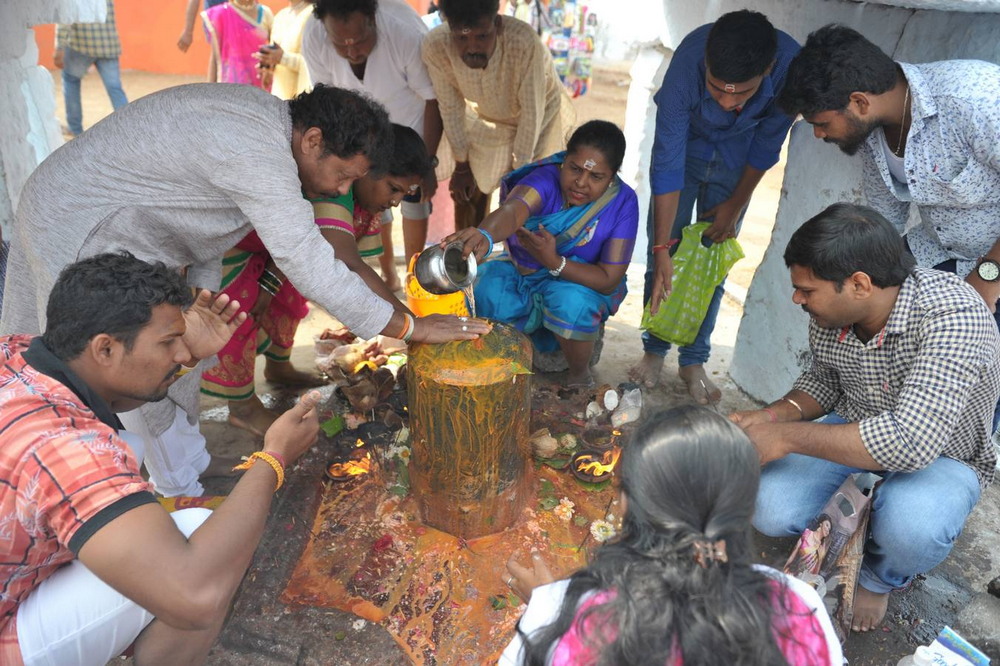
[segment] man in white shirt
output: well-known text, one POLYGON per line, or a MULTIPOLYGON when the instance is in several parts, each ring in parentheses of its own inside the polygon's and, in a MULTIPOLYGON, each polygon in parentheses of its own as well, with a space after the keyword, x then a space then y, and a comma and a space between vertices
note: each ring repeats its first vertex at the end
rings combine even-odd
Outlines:
MULTIPOLYGON (((442 133, 442 121, 433 87, 420 55, 421 43, 428 29, 414 10, 400 0, 317 0, 314 10, 315 20, 308 23, 303 36, 303 53, 312 81, 366 93, 386 107, 391 121, 414 129, 424 139, 429 155, 435 156, 442 133)), ((408 258, 423 249, 426 240, 430 201, 437 188, 437 181, 432 176, 425 181, 417 194, 405 197, 402 206, 405 253, 408 258)), ((392 251, 390 227, 392 213, 383 218, 383 247, 391 265, 392 251)), ((391 287, 398 285, 394 267, 385 275, 387 266, 383 264, 384 276, 391 287)))

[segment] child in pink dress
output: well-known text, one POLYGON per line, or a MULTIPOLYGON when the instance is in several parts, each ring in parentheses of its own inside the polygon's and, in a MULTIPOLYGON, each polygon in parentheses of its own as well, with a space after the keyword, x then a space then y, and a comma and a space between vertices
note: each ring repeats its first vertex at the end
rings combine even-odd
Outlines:
POLYGON ((211 45, 212 53, 209 68, 209 82, 248 84, 269 90, 273 71, 259 68, 258 61, 254 56, 261 48, 269 43, 273 14, 269 8, 253 0, 231 0, 205 10, 201 14, 207 38, 211 45))

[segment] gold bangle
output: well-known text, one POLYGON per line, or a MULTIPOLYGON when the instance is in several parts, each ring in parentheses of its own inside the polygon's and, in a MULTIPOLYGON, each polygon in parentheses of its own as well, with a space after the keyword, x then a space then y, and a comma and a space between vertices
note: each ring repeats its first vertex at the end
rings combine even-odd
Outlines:
POLYGON ((805 417, 803 407, 791 398, 783 397, 778 400, 784 401, 790 404, 797 409, 800 415, 800 420, 806 420, 805 417))
POLYGON ((254 465, 257 459, 263 460, 266 463, 273 469, 277 476, 277 480, 275 488, 275 492, 281 488, 284 483, 285 478, 284 469, 280 462, 272 455, 263 451, 257 451, 252 454, 242 463, 233 467, 233 471, 238 471, 247 470, 254 465))

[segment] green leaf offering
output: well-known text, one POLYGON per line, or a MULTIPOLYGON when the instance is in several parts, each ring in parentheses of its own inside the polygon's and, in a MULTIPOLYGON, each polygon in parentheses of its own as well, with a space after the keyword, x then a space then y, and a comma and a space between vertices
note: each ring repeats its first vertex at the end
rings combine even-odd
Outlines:
POLYGON ((578 481, 579 487, 588 492, 600 492, 612 486, 612 479, 610 479, 598 482, 590 482, 578 481))
POLYGON ((552 458, 547 458, 539 459, 538 462, 546 465, 554 469, 559 470, 565 469, 568 465, 571 459, 567 457, 554 457, 552 458))
POLYGON ((333 437, 343 431, 346 425, 346 421, 342 415, 336 415, 320 424, 321 430, 329 437, 333 437))
POLYGON ((559 499, 554 496, 549 496, 539 498, 539 505, 542 510, 551 510, 559 505, 559 499))

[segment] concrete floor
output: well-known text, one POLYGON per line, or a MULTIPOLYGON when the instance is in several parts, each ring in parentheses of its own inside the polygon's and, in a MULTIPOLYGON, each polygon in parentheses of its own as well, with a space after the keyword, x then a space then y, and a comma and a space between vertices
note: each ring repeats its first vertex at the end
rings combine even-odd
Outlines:
MULTIPOLYGON (((405 664, 405 657, 385 630, 346 613, 324 609, 286 607, 277 600, 308 536, 308 526, 317 505, 326 456, 320 444, 292 470, 287 487, 277 497, 264 540, 236 600, 230 620, 208 662, 212 664, 405 664)), ((852 665, 891 665, 917 645, 929 643, 943 626, 950 625, 994 658, 1000 660, 1000 600, 985 594, 986 583, 1000 574, 1000 492, 995 485, 985 492, 951 555, 941 566, 914 582, 908 590, 893 595, 885 626, 871 634, 851 637, 845 651, 852 665)), ((738 296, 747 286, 767 246, 781 185, 781 165, 768 173, 753 200, 740 237, 747 255, 732 272, 730 282, 738 300, 726 300, 713 339, 714 348, 708 371, 724 391, 722 412, 750 407, 753 403, 729 380, 727 372, 742 312, 738 296)), ((615 385, 626 379, 627 368, 640 356, 637 327, 641 314, 642 265, 633 265, 629 272, 630 293, 617 316, 608 323, 604 354, 596 369, 598 381, 615 385)), ((619 70, 595 71, 595 93, 577 102, 578 120, 602 117, 622 122, 628 74, 619 70)), ((220 401, 205 401, 202 425, 213 452, 246 454, 260 446, 258 441, 225 424, 226 408, 220 401)), ((690 400, 675 371, 675 356, 669 356, 665 367, 663 385, 644 394, 644 413, 690 400)), ((124 86, 131 99, 164 87, 198 79, 123 72, 124 86)), ((111 110, 95 74, 84 80, 85 127, 91 125, 111 110)), ((300 330, 294 357, 300 368, 313 364, 311 336, 328 322, 324 313, 314 312, 300 330)), ((758 539, 762 562, 781 565, 792 545, 791 540, 758 539)), ((263 384, 259 387, 268 404, 287 405, 291 397, 263 384)), ((228 480, 216 480, 208 486, 209 493, 225 494, 232 485, 228 480)), ((59 77, 55 75, 55 91, 61 112, 59 77)))

